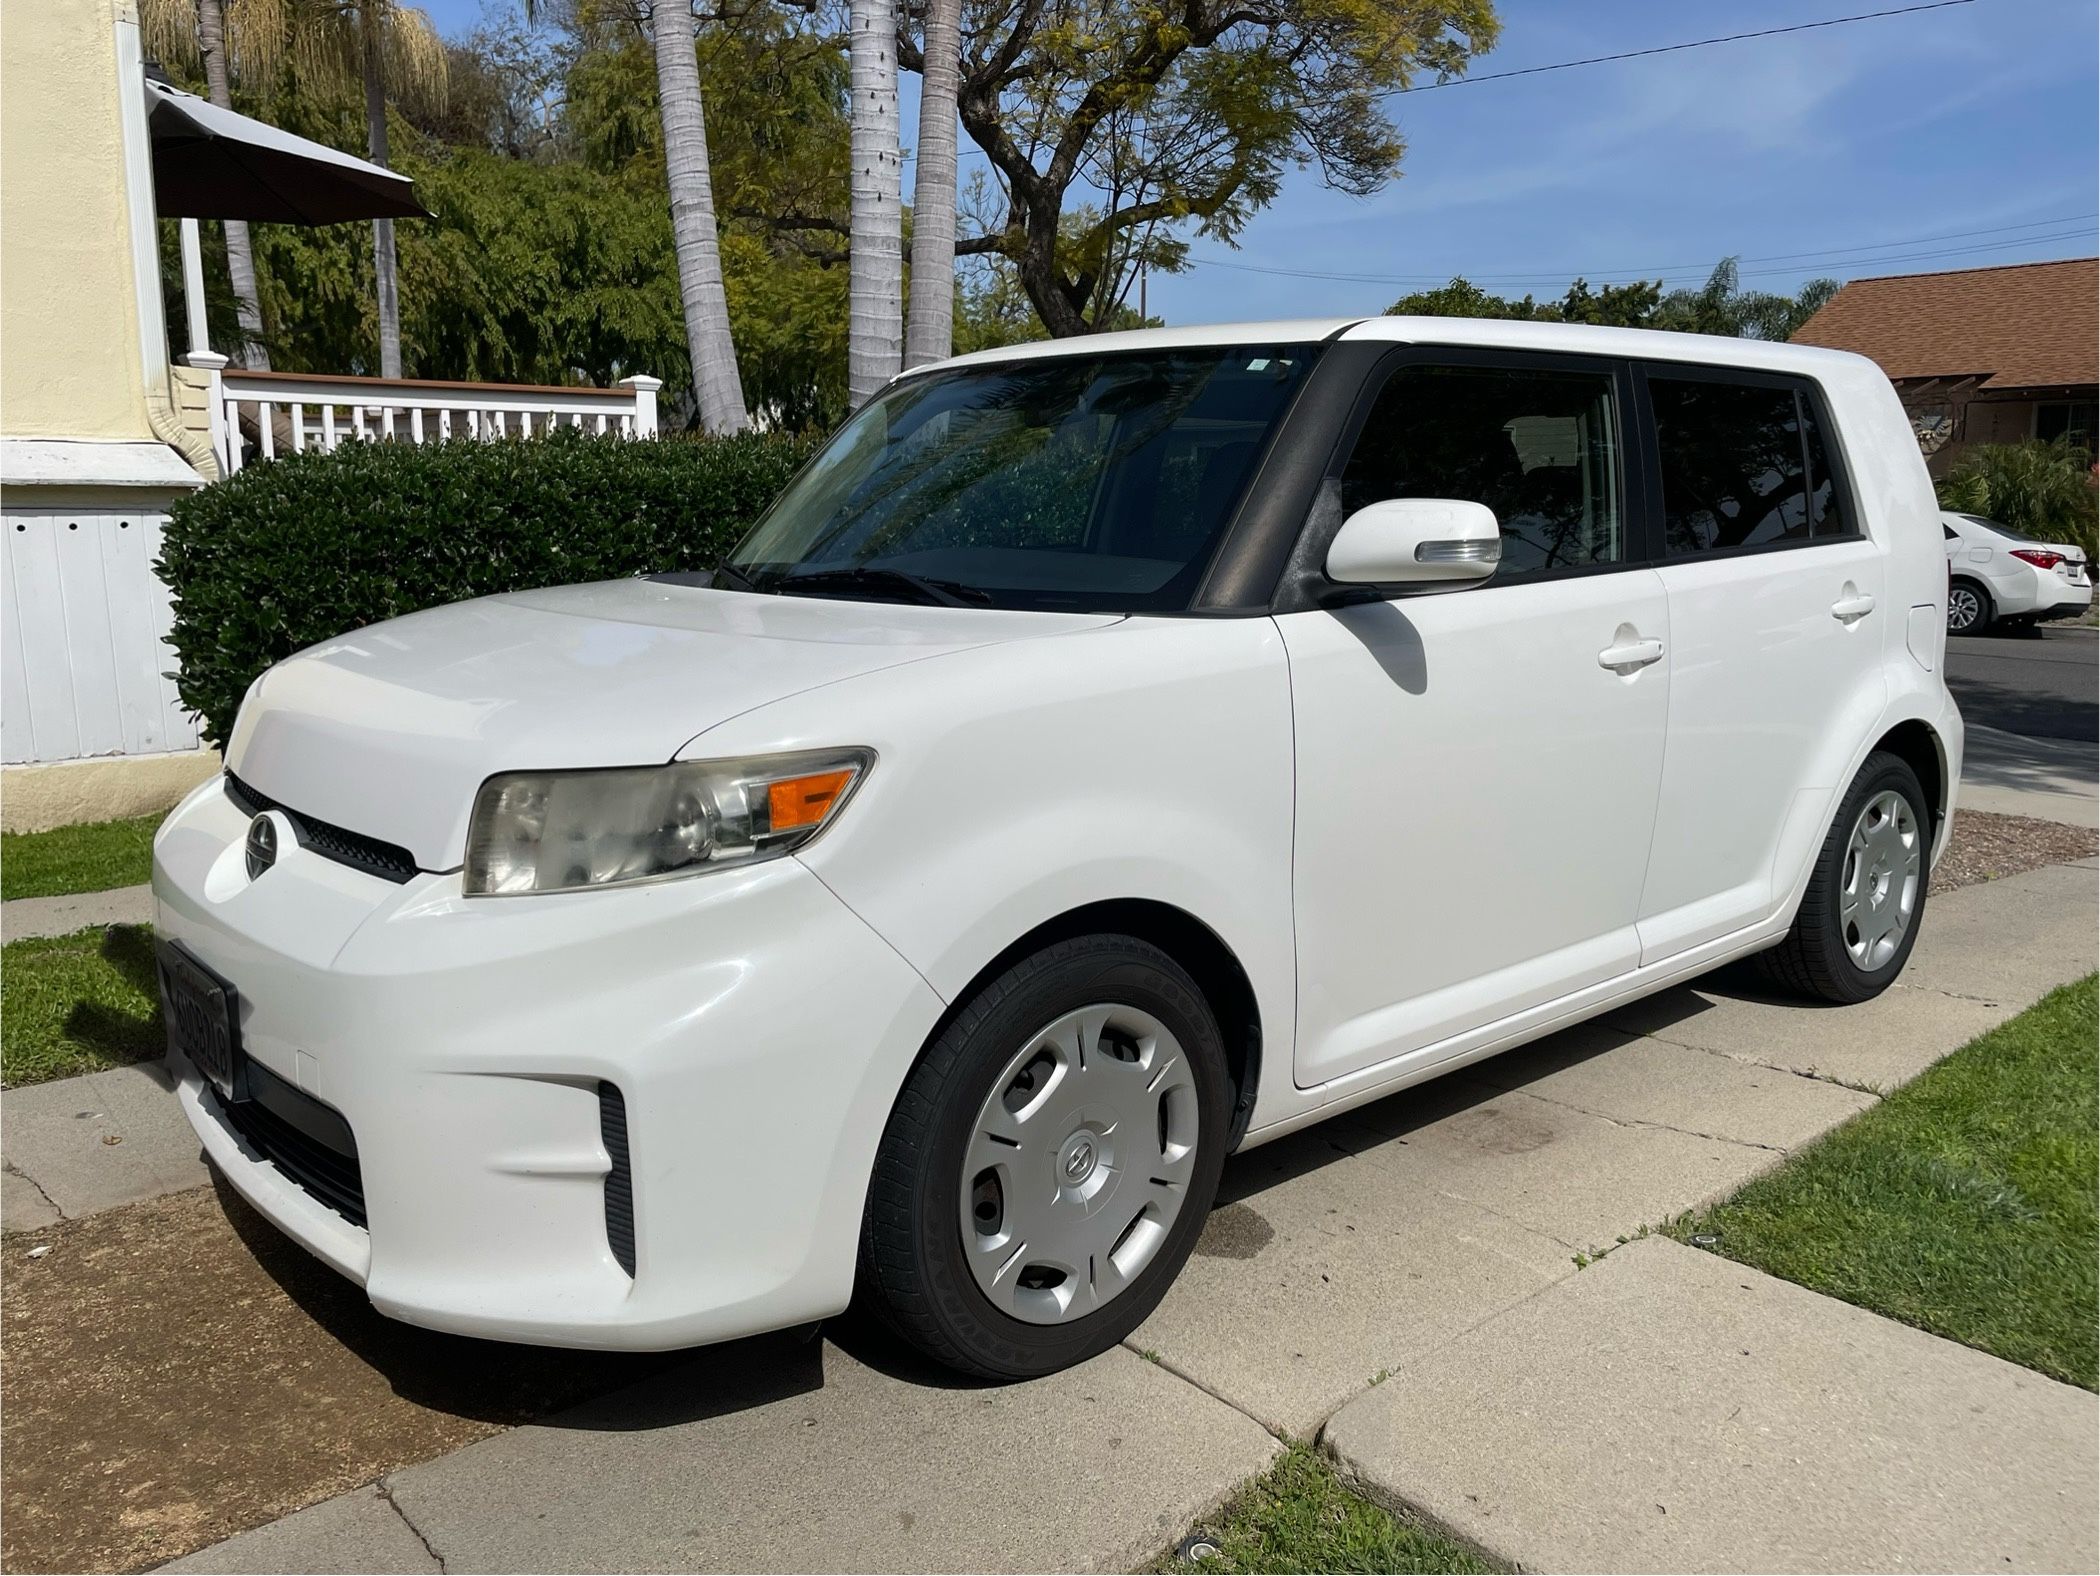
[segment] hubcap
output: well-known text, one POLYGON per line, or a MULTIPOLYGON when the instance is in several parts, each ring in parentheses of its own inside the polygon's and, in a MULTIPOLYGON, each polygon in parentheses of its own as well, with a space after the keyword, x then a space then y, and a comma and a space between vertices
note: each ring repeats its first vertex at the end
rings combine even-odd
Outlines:
POLYGON ((1069 1012, 1032 1035, 1001 1071, 973 1126, 961 1177, 963 1239, 973 1277, 995 1306, 1014 1317, 1038 1325, 1061 1323, 1093 1312, 1131 1285, 1158 1254, 1186 1202, 1200 1136, 1195 1080, 1178 1040, 1157 1018, 1128 1005, 1103 1003, 1069 1012))
POLYGON ((1980 605, 1976 594, 1964 586, 1955 586, 1949 591, 1948 622, 1950 630, 1963 633, 1975 623, 1980 614, 1980 605))
POLYGON ((1923 846, 1912 808, 1899 793, 1883 790, 1864 806, 1849 837, 1839 899, 1840 923, 1845 944, 1855 964, 1870 972, 1886 966, 1899 950, 1915 915, 1923 868, 1923 846))

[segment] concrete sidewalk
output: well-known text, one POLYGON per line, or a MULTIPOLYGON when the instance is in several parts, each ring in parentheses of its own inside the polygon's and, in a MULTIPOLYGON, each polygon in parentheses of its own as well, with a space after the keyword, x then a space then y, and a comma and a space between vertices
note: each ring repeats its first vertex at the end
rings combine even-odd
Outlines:
POLYGON ((6 1092, 0 1103, 0 1227, 10 1232, 33 1229, 208 1182, 200 1145, 173 1096, 173 1086, 162 1063, 156 1062, 118 1068, 6 1092))
POLYGON ((150 924, 153 919, 152 889, 148 883, 89 893, 33 898, 19 898, 0 904, 0 941, 65 935, 93 926, 120 924, 150 924))
POLYGON ((746 1569, 1126 1568, 1160 1549, 1273 1454, 1273 1431, 1327 1435, 1375 1494, 1432 1511, 1500 1556, 1543 1567, 1889 1566, 1911 1556, 1967 1569, 2046 1564, 2085 1547, 2057 1458, 2091 1466, 2091 1397, 1790 1287, 1755 1289, 1739 1316, 1767 1336, 1734 1344, 1736 1326, 1696 1302, 1719 1259, 1644 1242, 1577 1273, 1578 1259, 1731 1191, 1876 1098, 1970 1038, 2094 967, 2099 874, 2088 860, 1936 896, 1904 983, 1871 1004, 1832 1010, 1766 1001, 1729 981, 1705 980, 1235 1159, 1197 1253, 1162 1306, 1122 1350, 1037 1385, 982 1390, 825 1341, 789 1395, 774 1346, 752 1342, 701 1354, 673 1375, 429 1462, 187 1558, 181 1570, 746 1569), (1467 1522, 1460 1506, 1492 1454, 1505 1507, 1537 1476, 1540 1511, 1467 1522), (1885 1492, 1915 1525, 1879 1552, 1834 1519, 1885 1492), (1762 1408, 1740 1437, 1720 1426, 1746 1389, 1762 1408), (1648 1517, 1706 1524, 1661 1542, 1648 1517), (1547 1337, 1560 1323, 1598 1333, 1591 1346, 1547 1337), (1673 1350, 1702 1355, 1644 1379, 1673 1350), (1591 1405, 1546 1405, 1557 1385, 1591 1405), (1767 1477, 1797 1497, 1780 1508, 1767 1477))
POLYGON ((1323 1436, 1344 1472, 1374 1493, 1528 1570, 1637 1572, 1843 1570, 2092 1571, 2100 1559, 2100 1436, 2094 1395, 1665 1238, 1645 1238, 1471 1332, 1343 1407, 1323 1436))

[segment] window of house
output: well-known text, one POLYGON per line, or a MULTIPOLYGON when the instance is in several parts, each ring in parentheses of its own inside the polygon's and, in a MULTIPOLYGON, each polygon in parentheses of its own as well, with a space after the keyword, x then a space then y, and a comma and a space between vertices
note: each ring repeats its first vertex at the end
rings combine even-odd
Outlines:
POLYGON ((1852 532, 1811 404, 1794 388, 1769 384, 1651 374, 1648 385, 1656 422, 1663 497, 1665 551, 1674 556, 1795 542, 1852 532))
POLYGON ((1501 526, 1502 554, 1497 579, 1624 560, 1621 450, 1613 378, 1609 372, 1463 366, 1403 366, 1380 391, 1339 482, 1344 515, 1370 503, 1407 497, 1476 501, 1493 510, 1501 526))
POLYGON ((2096 413, 2100 408, 2094 401, 2064 401, 2038 404, 2035 412, 2036 436, 2046 442, 2062 438, 2090 450, 2095 448, 2096 428, 2100 428, 2100 422, 2096 422, 2096 413))

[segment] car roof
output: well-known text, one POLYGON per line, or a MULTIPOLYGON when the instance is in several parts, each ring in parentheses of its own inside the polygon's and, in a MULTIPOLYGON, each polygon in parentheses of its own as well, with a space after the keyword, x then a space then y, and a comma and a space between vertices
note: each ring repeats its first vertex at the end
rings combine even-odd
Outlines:
POLYGON ((1171 327, 1112 332, 994 347, 934 364, 944 368, 1003 362, 1130 351, 1317 343, 1332 338, 1360 320, 1345 317, 1296 319, 1171 327))
POLYGON ((1573 324, 1447 317, 1382 316, 1294 319, 1122 331, 987 349, 915 370, 1133 351, 1316 343, 1329 340, 1378 341, 1464 348, 1515 349, 1681 362, 1817 376, 1872 368, 1872 363, 1852 353, 1815 347, 1716 336, 1573 324))

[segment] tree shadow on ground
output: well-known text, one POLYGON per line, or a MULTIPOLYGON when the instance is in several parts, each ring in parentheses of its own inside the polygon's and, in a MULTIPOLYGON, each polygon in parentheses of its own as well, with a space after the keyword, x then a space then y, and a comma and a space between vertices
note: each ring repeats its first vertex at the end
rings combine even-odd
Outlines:
POLYGON ((66 1014, 61 1031, 66 1039, 110 1063, 135 1062, 162 1055, 167 1043, 160 1009, 153 935, 150 927, 137 925, 109 925, 97 951, 125 982, 144 996, 149 1006, 143 1014, 125 1010, 100 1001, 78 1000, 66 1014))

